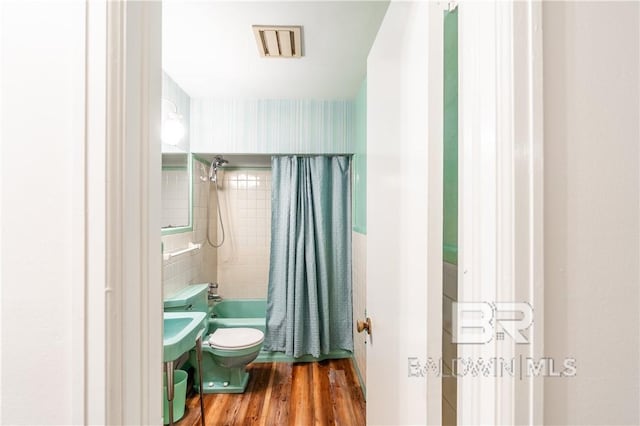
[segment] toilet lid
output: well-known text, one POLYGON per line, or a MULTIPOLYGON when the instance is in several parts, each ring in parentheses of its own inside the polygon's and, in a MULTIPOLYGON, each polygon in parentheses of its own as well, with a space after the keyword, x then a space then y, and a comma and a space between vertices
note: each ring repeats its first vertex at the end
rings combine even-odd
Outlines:
POLYGON ((212 347, 222 349, 243 349, 251 347, 261 343, 264 339, 264 335, 262 331, 252 328, 219 328, 209 337, 208 342, 212 347))

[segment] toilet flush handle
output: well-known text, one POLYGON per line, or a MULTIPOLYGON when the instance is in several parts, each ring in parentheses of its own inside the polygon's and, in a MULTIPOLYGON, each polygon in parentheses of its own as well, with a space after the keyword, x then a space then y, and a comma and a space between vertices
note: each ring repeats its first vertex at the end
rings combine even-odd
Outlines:
POLYGON ((372 329, 372 325, 371 320, 368 316, 365 321, 358 320, 357 323, 357 331, 360 333, 365 330, 366 330, 367 334, 371 335, 372 329))

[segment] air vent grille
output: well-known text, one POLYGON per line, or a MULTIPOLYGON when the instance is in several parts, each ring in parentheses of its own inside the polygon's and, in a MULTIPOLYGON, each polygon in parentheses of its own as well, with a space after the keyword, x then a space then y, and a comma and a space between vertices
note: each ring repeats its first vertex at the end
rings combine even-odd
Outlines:
POLYGON ((301 41, 301 26, 265 26, 255 25, 252 26, 258 47, 259 54, 263 57, 276 58, 298 58, 302 56, 301 41))

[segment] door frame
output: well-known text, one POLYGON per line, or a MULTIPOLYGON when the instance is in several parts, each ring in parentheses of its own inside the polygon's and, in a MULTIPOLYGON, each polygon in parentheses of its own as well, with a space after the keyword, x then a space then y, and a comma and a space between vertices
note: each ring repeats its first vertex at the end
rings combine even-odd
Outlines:
MULTIPOLYGON (((459 262, 459 301, 488 302, 528 302, 533 308, 534 322, 529 331, 530 345, 516 345, 508 337, 499 343, 494 339, 486 345, 458 345, 458 358, 501 358, 508 360, 521 357, 539 359, 543 353, 544 308, 543 303, 543 128, 542 91, 542 5, 538 1, 528 0, 508 2, 499 1, 485 2, 462 1, 459 5, 459 262)), ((458 424, 541 424, 543 419, 543 378, 519 377, 515 376, 477 378, 466 376, 458 377, 458 424)))
POLYGON ((160 217, 160 177, 161 21, 161 2, 96 0, 86 3, 86 149, 84 164, 86 234, 84 244, 87 286, 83 299, 84 318, 83 335, 77 338, 82 344, 83 391, 76 415, 88 424, 162 424, 162 302, 160 217))
MULTIPOLYGON (((160 203, 159 106, 160 102, 161 2, 109 2, 105 0, 88 4, 87 37, 88 53, 87 138, 98 142, 95 153, 89 148, 85 180, 88 197, 87 276, 103 284, 86 294, 85 354, 85 417, 89 423, 159 423, 161 410, 161 271, 159 219, 155 215, 160 203), (106 80, 105 96, 92 78, 106 80), (104 211, 99 201, 90 201, 93 194, 104 195, 104 211), (98 118, 102 109, 107 121, 98 118)), ((531 0, 523 2, 461 2, 459 6, 459 101, 460 217, 459 300, 529 300, 535 314, 530 346, 486 345, 481 348, 462 347, 461 355, 525 355, 539 358, 543 352, 543 255, 542 62, 541 4, 531 0), (501 84, 487 84, 482 76, 497 76, 501 84)), ((459 423, 512 424, 542 422, 543 402, 542 380, 473 380, 458 378, 459 423)), ((439 417, 440 393, 428 396, 429 420, 439 417)))
POLYGON ((123 1, 119 2, 108 2, 108 21, 107 45, 111 55, 107 64, 107 149, 106 153, 107 189, 107 274, 108 291, 106 303, 107 329, 107 380, 107 422, 111 424, 159 424, 162 416, 162 314, 161 243, 160 209, 161 155, 160 131, 161 79, 161 26, 162 2, 123 1))

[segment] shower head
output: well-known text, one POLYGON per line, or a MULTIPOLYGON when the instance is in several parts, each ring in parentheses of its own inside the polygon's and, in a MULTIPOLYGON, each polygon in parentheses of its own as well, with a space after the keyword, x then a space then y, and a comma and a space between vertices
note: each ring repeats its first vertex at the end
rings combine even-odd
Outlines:
POLYGON ((216 156, 213 161, 212 164, 215 164, 216 167, 220 167, 226 164, 228 164, 228 160, 225 159, 221 156, 216 156))
POLYGON ((218 168, 224 166, 222 165, 228 164, 228 160, 226 160, 221 156, 216 156, 211 162, 209 172, 209 177, 210 181, 215 182, 217 182, 217 172, 218 168))

